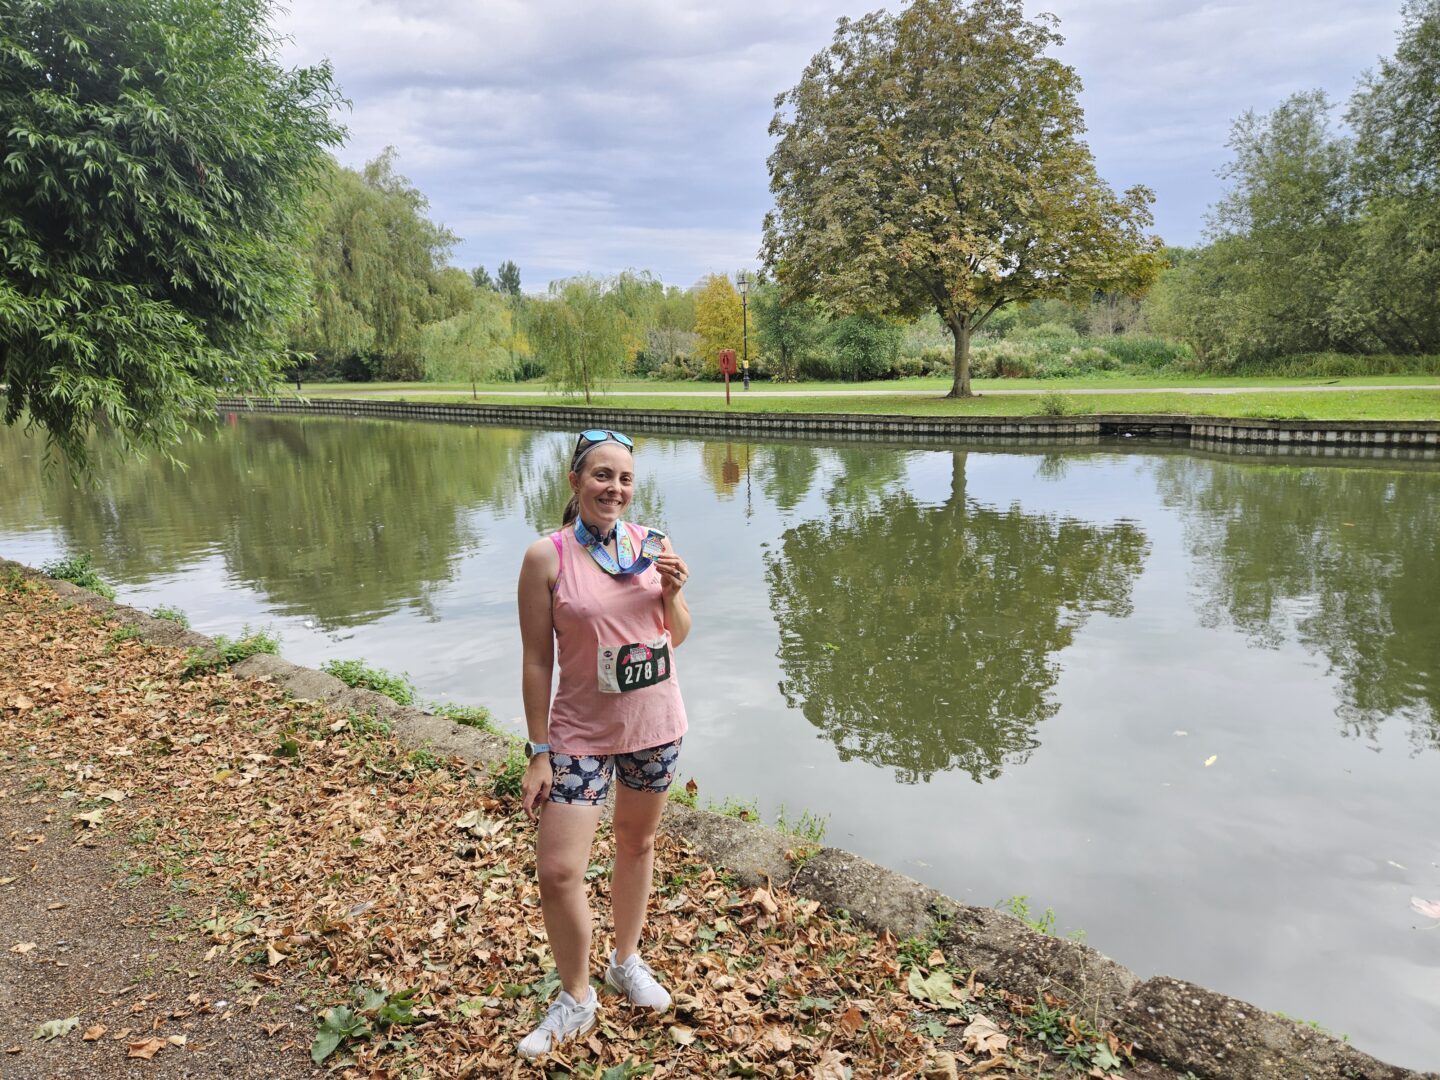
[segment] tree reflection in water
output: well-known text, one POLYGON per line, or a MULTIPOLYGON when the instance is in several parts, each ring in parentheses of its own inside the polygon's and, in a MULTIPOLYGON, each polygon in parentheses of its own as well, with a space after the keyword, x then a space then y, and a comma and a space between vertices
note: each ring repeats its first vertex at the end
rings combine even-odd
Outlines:
POLYGON ((312 617, 326 627, 360 625, 407 606, 427 611, 432 591, 453 578, 460 555, 482 542, 484 530, 473 511, 503 512, 521 497, 516 480, 533 444, 546 445, 548 437, 538 432, 344 419, 246 416, 238 428, 222 423, 180 449, 186 468, 111 453, 103 460, 94 487, 74 488, 57 472, 44 487, 36 482, 35 442, 10 432, 0 439, 0 527, 25 528, 52 519, 70 550, 96 553, 115 576, 137 582, 219 553, 229 575, 271 599, 283 613, 312 617))
POLYGON ((951 497, 941 506, 924 505, 896 485, 864 499, 846 498, 844 518, 803 523, 785 532, 780 548, 766 558, 769 589, 779 628, 783 696, 835 744, 842 760, 855 756, 892 769, 909 783, 957 767, 978 781, 997 777, 1005 765, 1023 762, 1038 744, 1036 727, 1059 708, 1051 693, 1058 674, 1057 656, 1092 612, 1128 615, 1132 588, 1149 549, 1145 535, 1134 523, 1096 524, 981 504, 965 496, 966 453, 953 454, 951 497))
POLYGON ((1254 462, 1212 461, 1187 455, 1157 459, 1154 468, 1162 498, 1182 515, 1203 624, 1235 627, 1259 647, 1277 647, 1290 640, 1324 657, 1339 682, 1337 712, 1345 736, 1375 740, 1387 719, 1404 716, 1414 751, 1440 748, 1440 486, 1440 475, 1432 466, 1379 465, 1310 458, 1254 462))

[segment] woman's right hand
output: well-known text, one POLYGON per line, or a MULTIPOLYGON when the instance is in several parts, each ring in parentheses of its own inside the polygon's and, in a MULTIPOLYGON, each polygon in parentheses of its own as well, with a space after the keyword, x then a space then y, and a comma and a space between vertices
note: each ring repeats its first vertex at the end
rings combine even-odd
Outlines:
POLYGON ((542 752, 536 754, 530 759, 522 779, 522 807, 532 821, 538 819, 540 808, 547 800, 553 783, 553 771, 549 754, 542 752))

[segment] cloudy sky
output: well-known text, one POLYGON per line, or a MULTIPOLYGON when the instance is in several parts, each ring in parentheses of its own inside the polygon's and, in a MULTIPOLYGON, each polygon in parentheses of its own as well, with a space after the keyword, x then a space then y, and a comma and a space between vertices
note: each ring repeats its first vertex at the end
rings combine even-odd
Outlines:
MULTIPOLYGON (((277 27, 292 38, 284 58, 295 64, 329 58, 354 109, 344 116, 350 138, 338 156, 356 167, 390 144, 399 151, 399 167, 430 199, 432 216, 462 237, 453 260, 465 268, 515 259, 527 291, 573 274, 648 268, 670 284, 690 285, 703 275, 754 265, 763 215, 770 205, 766 167, 773 96, 794 85, 809 57, 829 43, 837 17, 872 11, 880 0, 610 0, 285 0, 277 27)), ((1228 126, 1244 109, 1268 110, 1293 91, 1320 87, 1343 102, 1359 74, 1393 49, 1400 0, 1049 0, 1027 0, 1027 11, 1056 13, 1067 42, 1058 53, 1083 79, 1088 138, 1102 175, 1117 189, 1141 182, 1156 190, 1156 231, 1171 243, 1191 244, 1201 236, 1207 207, 1218 197, 1228 126)))

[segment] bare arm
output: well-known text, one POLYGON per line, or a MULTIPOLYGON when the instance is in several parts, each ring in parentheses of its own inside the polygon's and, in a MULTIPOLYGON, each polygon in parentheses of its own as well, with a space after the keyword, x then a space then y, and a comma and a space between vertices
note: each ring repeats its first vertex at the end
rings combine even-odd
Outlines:
MULTIPOLYGON (((559 572, 559 557, 552 542, 547 538, 530 545, 522 564, 517 594, 522 645, 522 691, 528 738, 535 744, 547 742, 554 659, 554 639, 551 601, 553 588, 559 572)), ((522 784, 524 810, 533 820, 538 814, 538 807, 548 796, 553 778, 548 754, 538 754, 530 760, 522 784)))

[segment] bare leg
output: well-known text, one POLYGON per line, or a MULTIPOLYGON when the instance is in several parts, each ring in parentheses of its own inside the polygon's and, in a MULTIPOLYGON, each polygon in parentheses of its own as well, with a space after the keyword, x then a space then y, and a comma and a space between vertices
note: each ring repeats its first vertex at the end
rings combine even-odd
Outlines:
POLYGON ((579 1002, 589 996, 589 956, 592 932, 591 915, 584 875, 601 810, 599 806, 572 805, 546 802, 541 810, 537 843, 537 867, 542 903, 542 912, 549 942, 564 990, 579 1002))
POLYGON ((655 833, 667 799, 664 793, 637 791, 617 783, 613 826, 616 846, 615 864, 612 879, 612 898, 615 928, 615 961, 620 964, 637 951, 652 884, 655 833))

